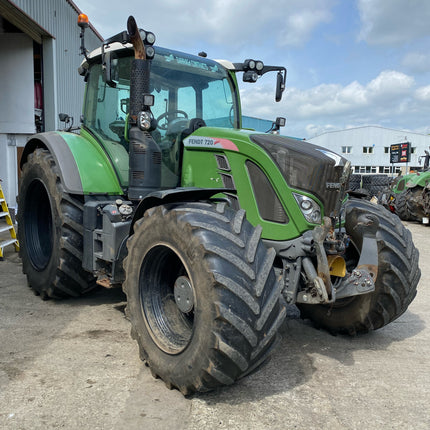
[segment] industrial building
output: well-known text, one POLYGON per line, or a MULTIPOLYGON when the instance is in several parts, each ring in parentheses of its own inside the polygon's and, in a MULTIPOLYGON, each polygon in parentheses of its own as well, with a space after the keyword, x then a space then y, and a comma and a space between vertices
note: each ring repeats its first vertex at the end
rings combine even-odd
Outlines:
POLYGON ((353 167, 353 172, 359 174, 376 174, 403 173, 413 170, 418 170, 423 167, 425 152, 429 150, 430 144, 430 135, 426 135, 409 131, 391 129, 378 126, 364 126, 359 127, 327 132, 306 140, 312 143, 326 148, 341 155, 350 160, 353 167), (406 143, 410 142, 410 162, 390 164, 390 149, 392 145, 406 143))
MULTIPOLYGON (((74 118, 74 124, 79 126, 84 94, 84 81, 77 71, 82 58, 80 54, 80 31, 76 20, 81 12, 72 0, 0 0, 0 80, 2 87, 0 94, 0 178, 9 208, 15 208, 18 190, 19 160, 24 146, 30 136, 36 132, 55 130, 65 126, 59 122, 58 113, 65 113, 74 118)), ((86 47, 90 50, 100 46, 102 38, 91 24, 85 36, 86 47)))

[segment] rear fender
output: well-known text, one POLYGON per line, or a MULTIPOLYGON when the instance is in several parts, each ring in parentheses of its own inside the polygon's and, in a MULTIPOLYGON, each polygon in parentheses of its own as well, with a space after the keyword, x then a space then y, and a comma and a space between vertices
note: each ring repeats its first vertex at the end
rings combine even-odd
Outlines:
POLYGON ((418 186, 424 188, 429 182, 430 184, 430 172, 423 172, 418 174, 409 180, 407 181, 406 186, 408 188, 413 188, 418 186))
POLYGON ((109 159, 101 147, 93 144, 79 135, 73 133, 59 132, 45 132, 33 136, 26 145, 21 159, 20 166, 22 168, 31 153, 37 148, 45 148, 52 154, 58 167, 64 188, 67 193, 82 195, 85 194, 99 194, 122 195, 124 192, 120 185, 116 174, 109 159))

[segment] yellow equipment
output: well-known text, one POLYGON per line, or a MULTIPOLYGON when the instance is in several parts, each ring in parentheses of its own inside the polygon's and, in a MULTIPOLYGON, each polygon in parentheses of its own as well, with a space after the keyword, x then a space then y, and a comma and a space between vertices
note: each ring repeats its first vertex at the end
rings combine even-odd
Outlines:
POLYGON ((0 183, 0 199, 1 207, 0 218, 5 218, 6 222, 6 226, 0 224, 0 233, 5 231, 9 231, 11 239, 4 240, 0 241, 0 261, 4 260, 3 253, 3 248, 9 245, 14 245, 16 253, 19 251, 19 244, 16 236, 16 232, 12 220, 4 195, 2 188, 0 183))

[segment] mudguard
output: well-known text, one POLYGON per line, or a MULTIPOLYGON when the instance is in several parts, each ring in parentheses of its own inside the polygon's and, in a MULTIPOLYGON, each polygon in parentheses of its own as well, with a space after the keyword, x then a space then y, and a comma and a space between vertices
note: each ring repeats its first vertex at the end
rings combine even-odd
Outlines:
POLYGON ((79 135, 73 133, 63 132, 46 132, 32 136, 26 145, 21 160, 20 165, 21 169, 30 154, 37 148, 45 148, 50 151, 59 167, 62 183, 67 193, 83 195, 84 194, 99 194, 120 195, 124 194, 110 160, 101 147, 90 142, 79 135))
POLYGON ((187 202, 208 200, 217 194, 227 192, 231 194, 236 194, 236 190, 221 188, 204 188, 191 187, 187 188, 178 188, 158 191, 148 194, 139 204, 134 214, 130 229, 130 234, 133 234, 133 227, 136 221, 143 217, 146 210, 159 205, 181 202, 187 202))
POLYGON ((406 187, 409 188, 413 188, 417 186, 424 187, 429 183, 430 183, 430 171, 426 171, 428 172, 421 172, 416 174, 409 178, 406 182, 406 187))

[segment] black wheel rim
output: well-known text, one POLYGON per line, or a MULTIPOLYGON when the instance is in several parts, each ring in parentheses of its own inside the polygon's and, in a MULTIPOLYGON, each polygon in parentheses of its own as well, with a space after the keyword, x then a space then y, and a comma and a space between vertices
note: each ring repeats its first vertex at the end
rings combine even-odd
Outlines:
POLYGON ((179 354, 189 345, 194 331, 194 306, 190 306, 188 312, 183 312, 175 301, 175 283, 179 280, 188 280, 187 284, 192 288, 192 280, 177 252, 168 246, 160 244, 152 248, 145 256, 140 271, 139 286, 141 306, 143 315, 148 331, 156 345, 167 354, 179 354))
POLYGON ((43 183, 38 180, 34 180, 30 185, 26 194, 25 201, 24 224, 26 247, 27 253, 31 263, 36 270, 41 271, 46 268, 51 258, 53 247, 53 237, 52 212, 49 197, 46 189, 43 183))

